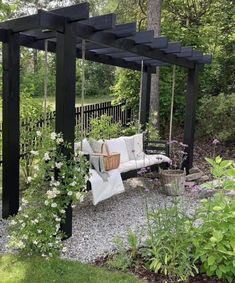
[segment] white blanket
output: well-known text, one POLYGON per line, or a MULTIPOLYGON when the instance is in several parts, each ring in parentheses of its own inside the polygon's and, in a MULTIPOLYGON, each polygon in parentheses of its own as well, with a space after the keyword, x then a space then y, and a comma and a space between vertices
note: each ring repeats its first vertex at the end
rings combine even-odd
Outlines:
POLYGON ((124 192, 124 187, 120 172, 118 169, 112 170, 107 173, 109 173, 109 177, 107 182, 104 182, 102 178, 100 176, 94 169, 90 169, 90 176, 89 180, 91 183, 93 198, 93 204, 95 205, 102 201, 111 197, 114 195, 124 192))

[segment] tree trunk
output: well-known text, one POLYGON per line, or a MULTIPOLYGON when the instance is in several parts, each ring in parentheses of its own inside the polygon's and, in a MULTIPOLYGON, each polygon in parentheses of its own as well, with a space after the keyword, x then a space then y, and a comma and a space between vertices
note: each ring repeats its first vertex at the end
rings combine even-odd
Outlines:
MULTIPOLYGON (((148 29, 154 31, 154 36, 156 37, 160 35, 161 31, 161 9, 163 0, 148 0, 148 29)), ((152 75, 151 85, 150 106, 150 116, 151 114, 152 113, 157 112, 157 122, 156 127, 159 131, 159 111, 160 91, 160 69, 158 66, 156 69, 156 74, 152 75)))

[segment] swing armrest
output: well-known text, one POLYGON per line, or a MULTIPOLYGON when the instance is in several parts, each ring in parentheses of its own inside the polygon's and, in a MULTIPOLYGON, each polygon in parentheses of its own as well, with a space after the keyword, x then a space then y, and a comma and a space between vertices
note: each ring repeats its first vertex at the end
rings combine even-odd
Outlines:
POLYGON ((162 140, 156 141, 149 140, 145 140, 144 145, 144 152, 147 154, 165 154, 163 155, 169 156, 169 143, 168 145, 167 141, 162 140))

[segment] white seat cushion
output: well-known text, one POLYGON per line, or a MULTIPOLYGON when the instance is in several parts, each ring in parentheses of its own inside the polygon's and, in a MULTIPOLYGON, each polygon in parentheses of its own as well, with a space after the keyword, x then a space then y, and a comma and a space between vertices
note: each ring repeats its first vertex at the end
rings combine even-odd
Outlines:
POLYGON ((109 152, 110 153, 117 152, 115 153, 120 153, 120 163, 126 162, 129 161, 129 158, 127 149, 126 144, 124 140, 124 138, 120 137, 116 139, 106 140, 105 143, 107 145, 109 152))
POLYGON ((134 160, 130 160, 130 161, 122 163, 120 165, 118 168, 118 169, 121 173, 126 172, 133 170, 137 169, 136 168, 136 161, 134 160))
POLYGON ((126 172, 137 169, 139 169, 156 164, 159 164, 163 162, 170 162, 170 160, 167 156, 161 155, 148 155, 144 154, 144 156, 142 159, 136 160, 131 160, 127 162, 120 164, 119 169, 121 173, 126 172))

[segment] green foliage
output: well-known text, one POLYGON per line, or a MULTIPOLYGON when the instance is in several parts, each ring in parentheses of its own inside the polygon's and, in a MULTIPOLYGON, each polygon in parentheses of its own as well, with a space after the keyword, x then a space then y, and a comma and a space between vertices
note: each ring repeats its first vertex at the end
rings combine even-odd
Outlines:
POLYGON ((90 127, 89 137, 91 137, 97 140, 101 139, 106 140, 104 139, 117 138, 119 135, 120 137, 121 129, 121 125, 118 123, 114 123, 112 122, 112 118, 111 116, 103 115, 100 117, 91 119, 90 124, 91 129, 90 127))
POLYGON ((28 188, 24 193, 21 206, 17 215, 11 220, 10 233, 10 247, 17 248, 21 253, 29 255, 38 255, 44 257, 58 256, 63 246, 61 240, 63 236, 60 230, 60 223, 65 220, 65 210, 70 203, 81 202, 85 195, 85 191, 88 178, 88 162, 81 156, 76 157, 72 155, 69 161, 63 153, 64 149, 69 150, 70 146, 63 141, 63 137, 60 134, 43 132, 37 131, 38 138, 43 140, 43 146, 38 150, 33 150, 30 152, 33 157, 32 167, 31 171, 32 175, 27 178, 28 188))
POLYGON ((170 277, 175 281, 184 281, 186 280, 197 271, 193 257, 192 248, 193 233, 192 232, 192 221, 188 216, 179 209, 179 205, 175 200, 173 205, 171 207, 167 207, 150 212, 148 212, 148 238, 146 242, 146 246, 143 250, 143 255, 149 264, 149 268, 156 273, 160 272, 170 277))
MULTIPOLYGON (((33 148, 33 142, 38 138, 36 133, 38 128, 38 124, 40 120, 43 120, 44 114, 44 109, 42 103, 34 99, 31 95, 31 88, 25 87, 21 94, 20 117, 22 125, 20 133, 21 153, 25 154, 23 159, 20 160, 20 165, 23 178, 21 184, 23 190, 27 185, 27 179, 31 174, 33 158, 30 152, 33 148)), ((46 110, 50 111, 50 107, 46 110)))
POLYGON ((211 173, 216 180, 216 184, 215 186, 213 182, 209 182, 203 186, 207 187, 205 188, 212 187, 233 190, 235 190, 235 162, 232 160, 224 160, 219 156, 217 156, 214 160, 209 158, 205 158, 207 162, 211 165, 211 173))
POLYGON ((158 118, 157 112, 153 112, 155 113, 151 113, 150 116, 149 121, 146 126, 146 131, 148 135, 148 139, 151 141, 157 141, 161 138, 160 137, 158 130, 156 128, 157 120, 157 116, 158 118))
POLYGON ((203 205, 199 210, 197 218, 201 219, 201 224, 193 229, 194 236, 193 243, 195 247, 195 253, 196 259, 202 263, 202 271, 207 273, 208 276, 216 275, 218 278, 226 280, 229 282, 234 282, 235 274, 235 199, 226 197, 222 194, 217 194, 212 200, 203 200, 203 205))
POLYGON ((136 260, 139 255, 139 248, 140 244, 137 236, 134 232, 130 230, 128 233, 128 246, 126 246, 121 238, 117 238, 114 242, 117 248, 118 252, 113 257, 113 258, 108 261, 107 264, 109 268, 115 268, 124 271, 133 266, 136 262, 136 260))
POLYGON ((114 103, 118 103, 117 104, 125 102, 126 106, 125 107, 129 109, 132 109, 136 115, 137 115, 139 108, 139 104, 140 82, 140 76, 139 72, 123 69, 118 69, 116 75, 116 80, 115 84, 111 89, 111 91, 115 98, 114 103))
MULTIPOLYGON (((108 96, 110 93, 110 86, 114 84, 115 67, 102 64, 101 64, 94 62, 86 62, 85 65, 85 95, 86 97, 93 96, 108 96)), ((76 93, 80 98, 81 96, 81 91, 82 73, 82 69, 81 60, 77 60, 77 76, 76 93)))
POLYGON ((46 260, 38 257, 20 257, 16 255, 8 255, 6 256, 1 256, 0 258, 1 266, 0 264, 1 283, 33 283, 31 282, 40 283, 50 282, 63 283, 92 283, 96 282, 109 283, 113 282, 118 283, 144 283, 144 281, 137 279, 132 275, 119 272, 111 272, 104 268, 100 268, 92 265, 83 264, 78 261, 74 261, 55 258, 46 260))
POLYGON ((207 96, 203 97, 200 101, 200 105, 198 113, 198 119, 199 125, 198 127, 200 135, 207 136, 212 139, 212 138, 216 138, 222 142, 230 142, 235 140, 235 93, 229 95, 220 94, 219 96, 207 96))

